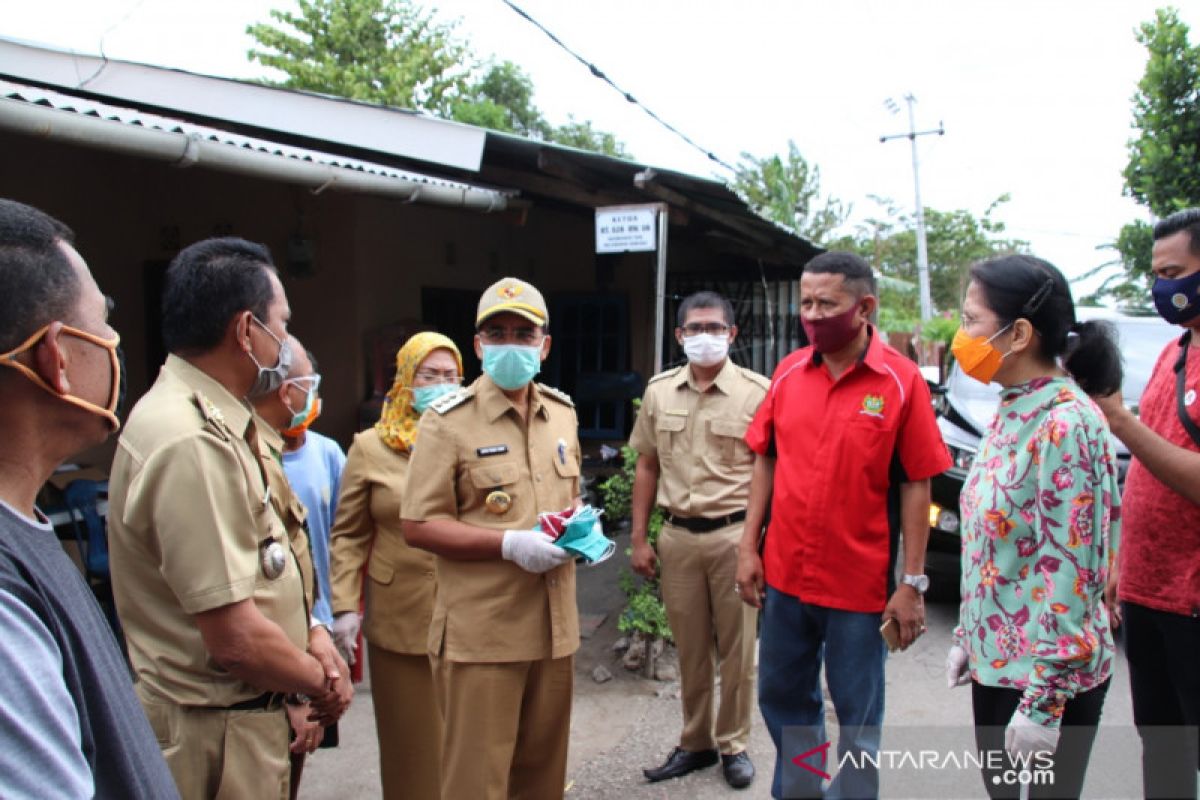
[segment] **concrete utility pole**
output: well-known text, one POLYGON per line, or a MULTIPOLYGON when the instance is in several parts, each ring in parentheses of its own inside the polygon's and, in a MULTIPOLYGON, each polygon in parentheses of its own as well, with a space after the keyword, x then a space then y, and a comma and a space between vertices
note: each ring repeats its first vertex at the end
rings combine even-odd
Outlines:
MULTIPOLYGON (((880 136, 881 143, 900 138, 908 138, 911 143, 917 230, 917 260, 921 318, 925 322, 932 317, 932 309, 925 224, 919 184, 919 163, 917 137, 931 134, 944 135, 945 131, 941 120, 937 129, 916 131, 914 110, 915 96, 910 93, 903 96, 908 105, 909 129, 907 133, 880 136)), ((894 114, 899 113, 899 106, 891 97, 885 101, 885 106, 894 114)))

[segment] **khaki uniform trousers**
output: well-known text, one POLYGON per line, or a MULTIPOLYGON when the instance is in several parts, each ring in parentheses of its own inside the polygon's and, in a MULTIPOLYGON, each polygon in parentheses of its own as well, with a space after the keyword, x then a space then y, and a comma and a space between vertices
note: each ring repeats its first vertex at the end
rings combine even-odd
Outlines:
POLYGON ((754 660, 757 610, 743 603, 735 590, 738 545, 741 538, 741 523, 699 534, 664 523, 657 545, 661 568, 661 591, 680 661, 681 695, 684 722, 679 747, 690 752, 718 748, 722 754, 735 754, 746 750, 754 707, 754 660), (720 703, 714 726, 714 662, 720 673, 720 703))
POLYGON ((437 800, 440 796, 440 769, 443 725, 434 690, 433 675, 429 656, 397 653, 367 641, 371 688, 379 748, 382 790, 384 799, 437 800))
POLYGON ((433 656, 435 688, 446 724, 442 762, 442 800, 506 800, 551 800, 564 796, 573 684, 573 655, 561 658, 522 662, 482 663, 455 662, 433 656))
POLYGON ((282 707, 274 710, 245 710, 237 711, 181 705, 143 697, 142 704, 168 766, 174 778, 182 800, 245 800, 249 798, 288 798, 290 777, 289 754, 289 730, 286 714, 282 707))

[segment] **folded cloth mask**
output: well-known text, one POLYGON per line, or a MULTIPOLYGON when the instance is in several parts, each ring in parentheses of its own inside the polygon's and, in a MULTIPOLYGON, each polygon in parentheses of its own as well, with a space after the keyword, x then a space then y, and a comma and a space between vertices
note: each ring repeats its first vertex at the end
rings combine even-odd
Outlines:
POLYGON ((555 538, 554 544, 581 558, 590 565, 598 564, 608 559, 615 552, 616 542, 604 536, 600 518, 602 511, 596 509, 588 503, 580 507, 558 512, 548 512, 539 514, 537 528, 555 538))

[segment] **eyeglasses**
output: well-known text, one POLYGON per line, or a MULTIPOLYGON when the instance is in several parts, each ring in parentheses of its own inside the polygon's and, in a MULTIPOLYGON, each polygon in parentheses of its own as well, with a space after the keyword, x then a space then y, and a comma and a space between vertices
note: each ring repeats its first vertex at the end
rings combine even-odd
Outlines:
POLYGON ((481 329, 479 334, 482 341, 488 344, 504 344, 513 341, 522 345, 534 345, 540 342, 544 336, 540 328, 532 326, 526 326, 514 328, 507 328, 496 326, 481 329))
MULTIPOLYGON (((989 322, 989 319, 979 318, 964 313, 960 315, 960 323, 963 328, 970 328, 981 323, 989 322)), ((999 326, 999 320, 991 320, 995 325, 999 326)))
POLYGON ((706 334, 716 336, 724 335, 731 329, 728 324, 711 322, 712 323, 692 323, 682 326, 682 330, 686 336, 693 336, 701 334, 706 334))
POLYGON ((425 384, 460 384, 462 379, 457 371, 448 371, 420 370, 414 373, 414 379, 419 380, 425 384))
POLYGON ((316 372, 310 375, 287 379, 284 383, 287 385, 291 385, 307 393, 313 393, 317 392, 321 382, 321 375, 316 372))

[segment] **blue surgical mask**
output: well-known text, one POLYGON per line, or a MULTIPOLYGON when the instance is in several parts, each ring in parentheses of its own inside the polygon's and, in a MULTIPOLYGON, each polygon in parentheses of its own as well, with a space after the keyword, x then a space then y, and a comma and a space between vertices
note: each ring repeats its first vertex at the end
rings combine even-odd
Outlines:
POLYGON ((1152 294, 1157 311, 1163 319, 1172 324, 1183 325, 1200 316, 1200 271, 1177 279, 1157 278, 1152 287, 1152 294))
POLYGON ((483 344, 483 370, 501 389, 512 391, 520 389, 528 384, 541 369, 541 345, 528 346, 507 344, 503 345, 491 345, 483 344))
POLYGON ((411 406, 419 414, 423 413, 434 402, 439 398, 459 388, 458 384, 452 383, 442 383, 412 388, 413 401, 411 406))
POLYGON ((306 393, 306 401, 304 406, 301 410, 294 412, 291 420, 288 429, 294 429, 302 425, 308 421, 309 416, 312 412, 316 399, 316 392, 311 390, 306 393))
POLYGON ((597 564, 609 558, 616 549, 616 543, 604 535, 600 519, 600 512, 589 504, 578 509, 567 524, 563 532, 554 544, 583 559, 589 564, 597 564))

